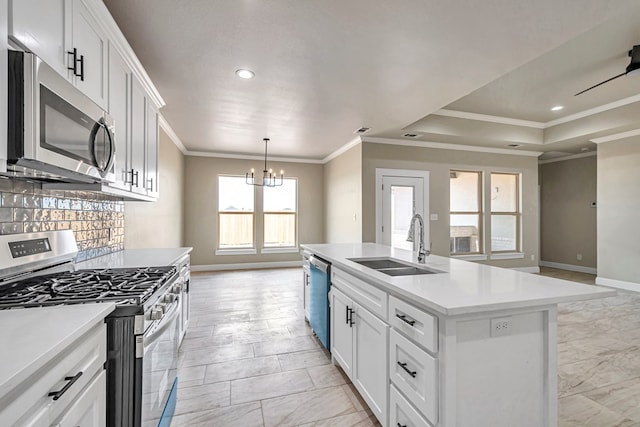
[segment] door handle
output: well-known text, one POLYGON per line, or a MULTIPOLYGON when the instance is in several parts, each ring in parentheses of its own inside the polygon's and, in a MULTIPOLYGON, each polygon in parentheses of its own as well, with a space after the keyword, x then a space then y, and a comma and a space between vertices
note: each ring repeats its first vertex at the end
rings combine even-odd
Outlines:
POLYGON ((350 308, 348 308, 349 313, 348 322, 349 326, 352 327, 355 323, 353 319, 354 310, 350 308))
POLYGON ((348 306, 345 306, 346 310, 346 318, 345 323, 348 324, 349 324, 349 316, 350 310, 348 306))
POLYGON ((53 400, 56 401, 82 376, 83 372, 79 371, 76 375, 72 376, 69 376, 65 377, 65 381, 69 381, 63 386, 63 388, 57 391, 53 391, 48 393, 48 396, 53 396, 53 400))
POLYGON ((71 51, 67 51, 68 56, 69 55, 73 57, 70 61, 73 65, 72 67, 68 65, 67 69, 72 71, 74 76, 77 76, 77 48, 73 48, 73 50, 71 51))
MULTIPOLYGON (((78 61, 80 64, 80 73, 77 75, 80 77, 81 81, 84 81, 84 55, 80 55, 80 57, 78 61)), ((74 49, 75 51, 75 48, 74 49)))

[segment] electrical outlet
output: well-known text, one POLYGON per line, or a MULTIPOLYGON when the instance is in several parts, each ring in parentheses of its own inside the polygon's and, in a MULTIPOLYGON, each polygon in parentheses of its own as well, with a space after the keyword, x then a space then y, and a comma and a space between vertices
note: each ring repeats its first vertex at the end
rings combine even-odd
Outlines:
POLYGON ((579 254, 577 254, 577 259, 578 261, 582 261, 582 254, 577 253, 579 254))
POLYGON ((535 261, 535 254, 531 254, 530 259, 532 260, 530 261, 535 261))
POLYGON ((494 337, 502 336, 506 336, 511 334, 512 326, 512 322, 510 318, 496 318, 491 320, 491 336, 494 337))
POLYGON ((430 220, 433 221, 437 221, 438 219, 438 215, 439 214, 434 213, 430 214, 430 220))

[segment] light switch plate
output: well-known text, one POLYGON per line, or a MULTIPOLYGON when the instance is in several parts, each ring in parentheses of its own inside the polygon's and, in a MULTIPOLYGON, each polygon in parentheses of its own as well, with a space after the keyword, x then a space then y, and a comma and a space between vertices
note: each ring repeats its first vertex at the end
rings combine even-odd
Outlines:
POLYGON ((437 221, 438 219, 438 214, 436 214, 432 213, 431 215, 430 213, 430 220, 433 221, 437 221))

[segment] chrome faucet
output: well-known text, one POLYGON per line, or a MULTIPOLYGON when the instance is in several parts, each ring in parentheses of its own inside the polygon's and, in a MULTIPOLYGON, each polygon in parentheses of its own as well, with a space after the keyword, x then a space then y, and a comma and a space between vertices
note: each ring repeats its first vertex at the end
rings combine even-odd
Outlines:
POLYGON ((410 242, 414 242, 415 234, 415 221, 417 218, 420 228, 419 238, 418 261, 420 263, 425 263, 425 257, 431 255, 431 242, 429 250, 425 250, 424 243, 424 222, 420 214, 415 214, 412 218, 410 222, 410 226, 407 238, 406 240, 410 242))

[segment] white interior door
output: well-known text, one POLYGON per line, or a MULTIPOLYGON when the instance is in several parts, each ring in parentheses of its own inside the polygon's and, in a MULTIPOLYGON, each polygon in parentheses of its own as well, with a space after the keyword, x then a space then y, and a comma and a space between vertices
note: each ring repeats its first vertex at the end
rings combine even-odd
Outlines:
POLYGON ((376 194, 377 213, 376 218, 376 242, 391 246, 410 250, 414 250, 414 244, 406 240, 412 216, 417 213, 423 217, 425 224, 425 246, 428 247, 429 237, 429 218, 425 216, 425 212, 428 217, 428 172, 422 171, 394 171, 376 170, 378 184, 376 194))

